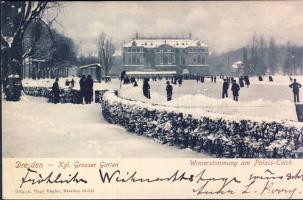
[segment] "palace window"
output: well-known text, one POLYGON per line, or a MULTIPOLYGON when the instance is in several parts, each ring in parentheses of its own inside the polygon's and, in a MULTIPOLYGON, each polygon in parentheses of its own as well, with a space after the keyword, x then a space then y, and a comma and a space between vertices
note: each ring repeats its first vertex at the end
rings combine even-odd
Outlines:
POLYGON ((136 56, 134 55, 132 55, 132 64, 135 64, 136 62, 136 56))
POLYGON ((173 56, 171 55, 169 55, 169 63, 173 63, 173 56))
POLYGON ((204 56, 202 59, 202 64, 205 64, 206 62, 206 60, 204 56))
POLYGON ((183 65, 187 63, 186 62, 185 57, 183 57, 181 58, 182 62, 183 65))
POLYGON ((178 55, 176 58, 176 64, 179 65, 180 63, 180 57, 178 55))
POLYGON ((165 56, 163 58, 163 63, 164 65, 168 64, 168 58, 169 57, 165 56))
POLYGON ((201 56, 199 54, 197 61, 198 59, 198 63, 201 64, 202 60, 201 56))

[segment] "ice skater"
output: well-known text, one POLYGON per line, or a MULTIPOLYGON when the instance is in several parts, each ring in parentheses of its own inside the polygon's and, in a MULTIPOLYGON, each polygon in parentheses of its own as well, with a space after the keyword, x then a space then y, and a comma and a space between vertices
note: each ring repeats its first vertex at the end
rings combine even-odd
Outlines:
POLYGON ((52 88, 52 92, 54 96, 54 102, 55 104, 59 103, 60 98, 60 94, 59 83, 58 85, 59 78, 56 78, 54 83, 53 84, 52 88))
POLYGON ((167 101, 171 101, 172 99, 173 88, 169 81, 167 81, 166 91, 167 93, 167 101))
POLYGON ((233 93, 233 97, 234 101, 238 101, 238 99, 240 87, 236 82, 236 80, 233 80, 232 86, 231 89, 233 93))
POLYGON ((302 86, 300 83, 296 82, 296 79, 294 79, 293 83, 288 86, 293 89, 294 99, 295 104, 297 102, 299 102, 299 90, 302 86))
POLYGON ((150 86, 148 82, 149 82, 149 79, 147 78, 144 79, 143 88, 143 94, 146 98, 151 99, 150 90, 150 86))
POLYGON ((226 98, 224 97, 228 98, 228 92, 229 84, 227 80, 228 79, 224 79, 223 86, 222 94, 222 98, 226 98))

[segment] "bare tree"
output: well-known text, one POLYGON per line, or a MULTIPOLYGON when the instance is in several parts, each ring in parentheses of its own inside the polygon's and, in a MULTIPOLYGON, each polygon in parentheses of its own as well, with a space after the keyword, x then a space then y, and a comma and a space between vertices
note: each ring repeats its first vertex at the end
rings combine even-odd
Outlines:
POLYGON ((257 62, 259 67, 259 71, 262 75, 263 74, 267 71, 266 61, 267 55, 266 57, 267 49, 267 43, 263 36, 260 36, 259 42, 258 57, 257 62))
MULTIPOLYGON (((9 100, 18 100, 20 96, 20 83, 16 85, 15 83, 8 82, 8 78, 12 75, 21 77, 22 67, 22 63, 23 59, 31 53, 31 46, 27 51, 23 52, 23 41, 26 30, 30 25, 34 21, 38 19, 42 19, 45 10, 59 6, 58 2, 42 1, 2 1, 1 4, 1 55, 4 59, 0 62, 3 67, 3 71, 1 75, 4 85, 4 90, 8 101, 9 100), (8 91, 7 88, 11 88, 8 91)), ((32 42, 33 45, 35 42, 32 42)))
POLYGON ((273 74, 277 71, 277 47, 274 37, 271 37, 270 39, 269 46, 269 50, 268 59, 269 67, 272 75, 273 74))
POLYGON ((258 58, 259 54, 258 56, 259 41, 256 35, 257 34, 254 34, 252 39, 251 54, 251 63, 255 73, 257 73, 257 72, 256 68, 257 69, 258 62, 258 58))
POLYGON ((99 37, 98 44, 98 53, 100 64, 104 69, 105 73, 105 76, 107 76, 113 64, 113 56, 115 52, 115 47, 112 42, 112 39, 106 36, 106 34, 102 32, 99 37))

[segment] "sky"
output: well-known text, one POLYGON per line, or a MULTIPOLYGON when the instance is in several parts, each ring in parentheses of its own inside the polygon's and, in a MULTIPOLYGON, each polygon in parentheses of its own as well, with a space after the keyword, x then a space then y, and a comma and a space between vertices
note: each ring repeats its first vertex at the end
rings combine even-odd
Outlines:
POLYGON ((259 1, 241 2, 237 1, 225 2, 218 2, 214 1, 208 2, 187 2, 183 1, 151 2, 78 2, 63 2, 58 15, 55 26, 59 31, 72 38, 80 48, 78 53, 85 54, 96 54, 98 36, 103 32, 112 38, 117 50, 121 52, 123 44, 133 38, 136 32, 141 36, 187 36, 190 32, 193 38, 201 40, 208 45, 211 51, 220 53, 235 49, 240 48, 248 44, 255 32, 258 36, 263 35, 267 40, 273 35, 277 42, 281 44, 289 41, 294 44, 303 45, 303 1, 259 1))

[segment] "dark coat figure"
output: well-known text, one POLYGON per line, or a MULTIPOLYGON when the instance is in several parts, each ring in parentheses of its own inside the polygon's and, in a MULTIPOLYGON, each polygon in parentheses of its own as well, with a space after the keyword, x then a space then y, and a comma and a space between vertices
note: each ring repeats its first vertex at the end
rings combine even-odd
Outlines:
POLYGON ((86 79, 85 75, 82 75, 82 76, 79 82, 80 88, 80 93, 81 103, 83 103, 83 99, 85 98, 86 90, 85 83, 86 79))
POLYGON ((135 77, 131 77, 130 82, 133 83, 135 82, 135 77))
POLYGON ((59 103, 60 97, 60 91, 58 82, 59 80, 57 77, 55 81, 53 84, 52 88, 52 92, 54 96, 54 102, 55 104, 59 103))
POLYGON ((167 101, 171 101, 172 99, 173 88, 169 81, 167 81, 166 91, 167 93, 167 101))
POLYGON ((215 77, 211 76, 211 82, 213 82, 214 78, 215 77))
POLYGON ((65 86, 69 86, 70 82, 69 83, 68 79, 66 79, 65 86))
POLYGON ((182 84, 182 80, 183 81, 181 77, 178 79, 179 86, 183 85, 182 84))
POLYGON ((302 86, 300 83, 296 82, 296 80, 295 78, 293 83, 288 86, 293 89, 294 98, 294 102, 299 102, 299 88, 303 87, 302 86))
POLYGON ((244 87, 244 81, 242 75, 239 79, 239 81, 240 87, 244 87))
POLYGON ((232 89, 233 95, 233 99, 236 101, 238 101, 238 99, 240 87, 236 82, 235 79, 232 84, 231 91, 232 89))
POLYGON ((205 77, 203 75, 201 78, 201 82, 204 83, 204 81, 205 77))
POLYGON ((124 84, 129 84, 130 82, 130 80, 128 76, 124 78, 124 84))
POLYGON ((249 77, 247 76, 245 76, 244 79, 245 83, 247 86, 248 88, 250 84, 250 82, 249 77))
POLYGON ((87 79, 85 81, 85 100, 86 104, 90 104, 93 100, 93 81, 90 75, 88 75, 87 79))
POLYGON ((269 81, 272 82, 273 82, 273 77, 271 76, 269 76, 269 81))
POLYGON ((216 84, 216 76, 214 76, 214 81, 216 84))
POLYGON ((70 83, 71 83, 71 87, 74 87, 74 84, 75 82, 73 78, 70 83))
POLYGON ((259 74, 258 79, 259 81, 263 81, 263 77, 260 75, 259 74))
POLYGON ((143 94, 146 98, 150 99, 151 98, 150 91, 150 86, 148 82, 150 80, 146 78, 145 80, 144 78, 143 89, 143 94))
POLYGON ((222 94, 222 98, 226 98, 225 97, 227 98, 228 96, 228 92, 229 84, 227 80, 228 79, 224 79, 223 86, 222 94))
POLYGON ((137 82, 138 81, 134 80, 133 86, 136 87, 138 86, 137 82))

